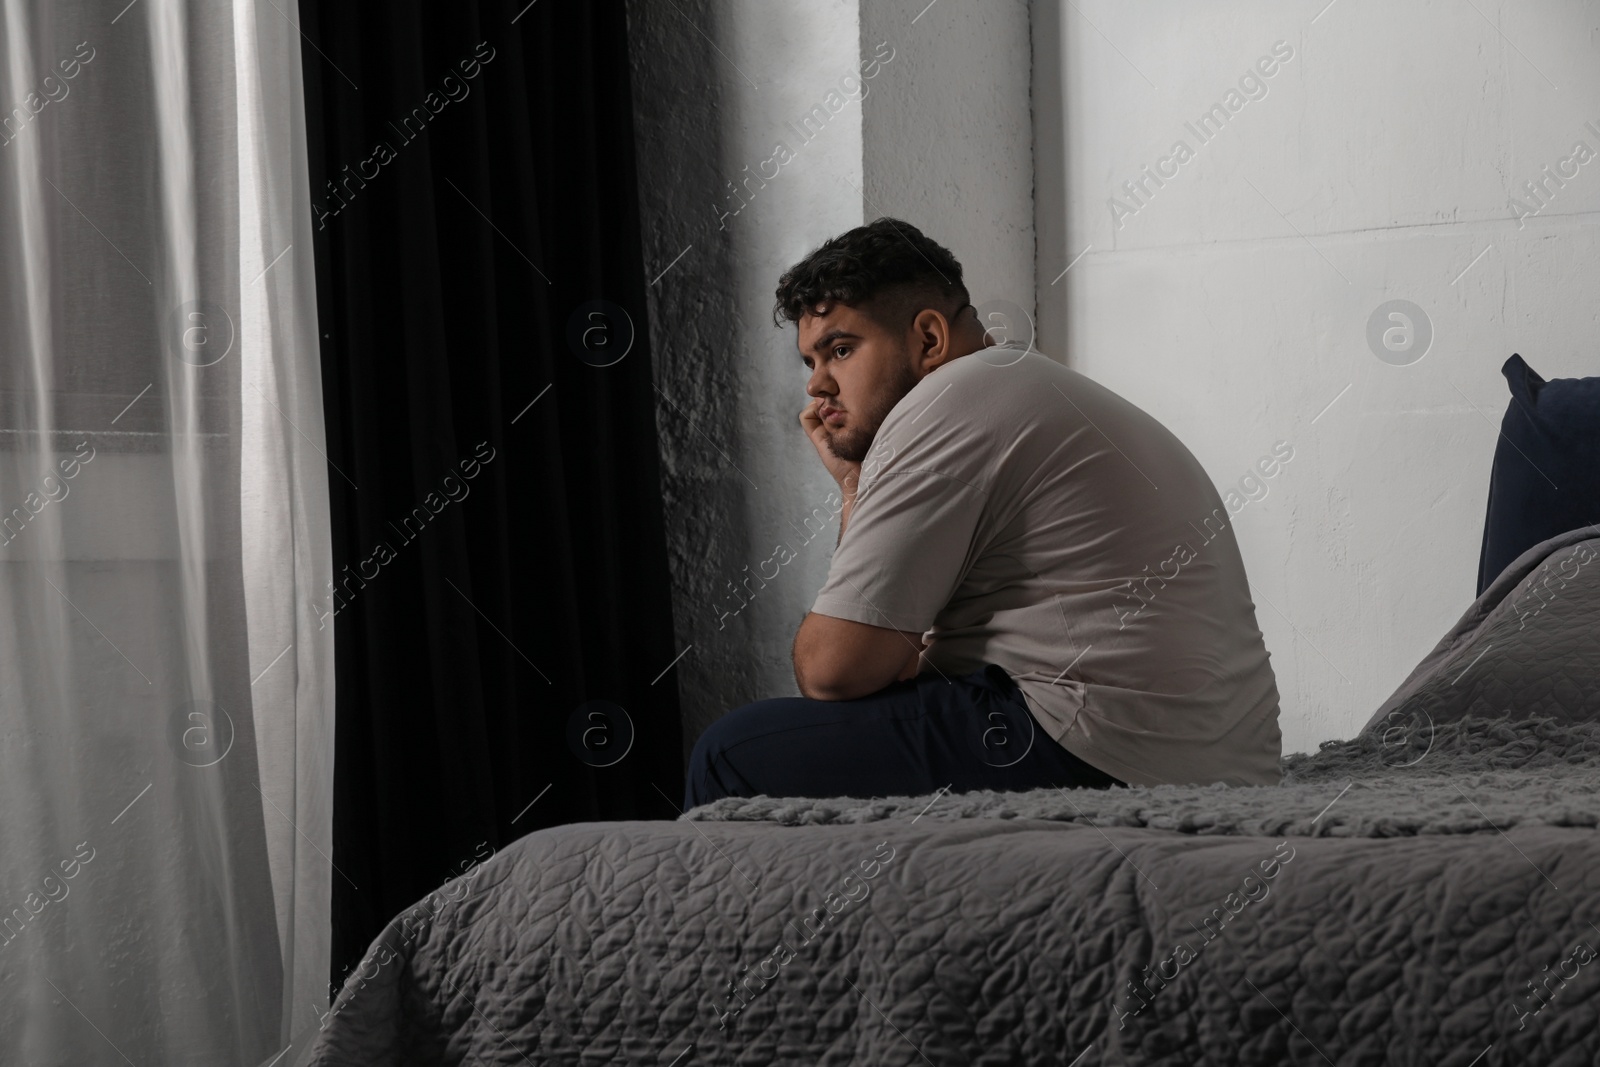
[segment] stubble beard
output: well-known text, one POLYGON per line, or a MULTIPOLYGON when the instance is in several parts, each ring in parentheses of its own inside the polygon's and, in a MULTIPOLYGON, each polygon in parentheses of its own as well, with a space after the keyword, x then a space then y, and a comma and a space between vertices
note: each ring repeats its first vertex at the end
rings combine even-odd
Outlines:
POLYGON ((828 435, 828 446, 833 455, 842 460, 854 463, 861 463, 870 451, 879 428, 891 410, 920 380, 910 366, 901 363, 898 375, 887 386, 876 404, 862 411, 850 411, 850 425, 828 435))

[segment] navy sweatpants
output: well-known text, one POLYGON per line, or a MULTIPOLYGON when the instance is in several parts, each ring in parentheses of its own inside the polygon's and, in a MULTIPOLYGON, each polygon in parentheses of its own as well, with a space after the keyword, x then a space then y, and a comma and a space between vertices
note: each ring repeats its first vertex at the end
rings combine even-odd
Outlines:
POLYGON ((1050 786, 1103 788, 1125 784, 1072 755, 1037 725, 1015 683, 1000 666, 992 664, 966 675, 947 677, 930 670, 861 698, 838 702, 786 697, 757 701, 730 712, 701 734, 690 759, 684 810, 726 796, 874 797, 931 794, 947 786, 953 793, 977 790, 1018 791, 1050 786))

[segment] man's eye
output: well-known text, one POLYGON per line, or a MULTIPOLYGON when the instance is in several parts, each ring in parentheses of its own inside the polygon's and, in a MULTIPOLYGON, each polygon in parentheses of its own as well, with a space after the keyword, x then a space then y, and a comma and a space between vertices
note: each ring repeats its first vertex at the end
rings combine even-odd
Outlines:
POLYGON ((836 346, 833 352, 835 359, 841 359, 848 355, 850 350, 848 346, 836 346))

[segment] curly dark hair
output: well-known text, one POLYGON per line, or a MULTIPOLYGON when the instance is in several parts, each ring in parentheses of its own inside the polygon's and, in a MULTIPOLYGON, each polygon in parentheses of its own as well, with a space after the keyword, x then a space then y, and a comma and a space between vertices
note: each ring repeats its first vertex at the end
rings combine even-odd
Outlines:
POLYGON ((777 286, 773 324, 796 323, 806 314, 825 314, 836 302, 863 310, 885 326, 898 329, 924 308, 936 307, 952 319, 968 303, 969 295, 962 278, 962 267, 949 250, 927 237, 911 223, 884 216, 829 239, 782 275, 777 286))

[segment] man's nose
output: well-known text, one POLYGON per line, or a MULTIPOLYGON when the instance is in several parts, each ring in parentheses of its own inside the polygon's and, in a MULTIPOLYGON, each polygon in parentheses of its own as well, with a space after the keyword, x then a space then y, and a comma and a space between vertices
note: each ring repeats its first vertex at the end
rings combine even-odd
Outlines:
POLYGON ((813 397, 829 396, 836 395, 837 391, 836 384, 831 375, 822 366, 814 370, 809 379, 806 390, 808 394, 813 397))

